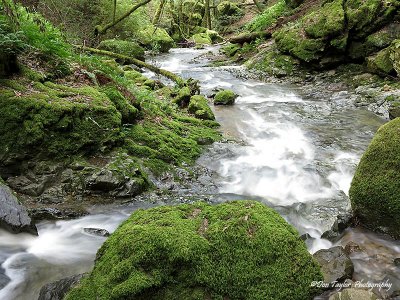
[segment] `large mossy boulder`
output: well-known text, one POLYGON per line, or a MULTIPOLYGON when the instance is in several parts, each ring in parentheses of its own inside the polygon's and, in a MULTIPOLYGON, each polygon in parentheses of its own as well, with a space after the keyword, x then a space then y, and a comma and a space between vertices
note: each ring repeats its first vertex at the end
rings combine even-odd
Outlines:
POLYGON ((237 16, 241 14, 242 13, 242 9, 235 3, 228 1, 221 1, 217 6, 217 11, 220 16, 237 16))
POLYGON ((172 48, 174 44, 174 40, 168 34, 165 29, 156 27, 152 25, 148 25, 136 33, 137 38, 140 44, 145 48, 150 49, 157 50, 161 52, 168 52, 172 48))
POLYGON ((390 48, 386 48, 371 56, 366 58, 367 64, 367 66, 370 72, 380 74, 389 74, 394 72, 394 68, 392 60, 390 58, 390 48))
POLYGON ((185 204, 177 206, 164 206, 146 210, 138 210, 114 232, 98 251, 95 266, 91 274, 67 295, 66 300, 97 299, 178 299, 192 300, 209 299, 251 299, 255 300, 276 299, 312 299, 319 291, 311 286, 311 282, 323 280, 319 267, 307 250, 297 231, 272 209, 256 201, 235 201, 217 205, 209 205, 205 203, 185 204))
POLYGON ((141 59, 139 60, 144 60, 144 49, 135 42, 122 40, 112 39, 108 39, 110 40, 105 40, 100 43, 98 47, 99 49, 113 52, 119 54, 134 58, 141 59))
POLYGON ((396 238, 400 238, 400 179, 400 118, 397 118, 384 125, 378 130, 371 143, 362 157, 353 178, 350 190, 350 198, 353 210, 355 215, 363 225, 373 230, 387 233, 396 238))
POLYGON ((65 157, 79 153, 89 153, 114 144, 121 138, 121 114, 112 102, 105 94, 90 86, 84 86, 77 88, 47 82, 43 84, 38 82, 30 84, 21 82, 21 84, 11 80, 2 80, 0 84, 0 135, 2 139, 0 146, 0 165, 11 163, 40 155, 46 157, 65 157))

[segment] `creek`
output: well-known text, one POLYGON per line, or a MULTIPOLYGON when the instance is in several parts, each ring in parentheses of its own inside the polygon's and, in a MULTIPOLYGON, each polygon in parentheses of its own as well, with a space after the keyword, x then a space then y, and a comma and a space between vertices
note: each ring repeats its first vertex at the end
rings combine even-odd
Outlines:
MULTIPOLYGON (((242 67, 210 67, 207 57, 210 51, 216 53, 218 48, 207 48, 202 50, 186 49, 173 49, 169 53, 150 58, 158 66, 181 75, 184 79, 191 77, 200 81, 203 95, 213 94, 216 88, 230 88, 239 95, 234 106, 224 106, 212 107, 226 140, 211 145, 199 159, 198 164, 212 171, 212 182, 219 191, 212 197, 218 201, 238 199, 255 199, 275 208, 286 220, 297 228, 300 234, 309 233, 306 243, 311 253, 332 246, 331 242, 321 238, 321 234, 330 228, 338 214, 347 212, 350 207, 348 192, 355 167, 378 127, 385 121, 366 109, 355 107, 348 91, 338 91, 327 97, 309 97, 310 91, 305 91, 301 85, 272 84, 239 76, 246 73, 242 67)), ((95 207, 91 215, 76 220, 54 221, 43 221, 38 224, 39 237, 23 234, 14 235, 0 230, 0 289, 0 299, 14 300, 37 299, 40 287, 49 282, 90 270, 97 250, 104 241, 105 237, 91 236, 82 231, 86 227, 104 228, 111 232, 135 209, 152 206, 144 202, 135 202, 124 206, 110 207, 95 207)), ((400 273, 393 263, 393 259, 400 256, 400 243, 361 228, 347 229, 343 237, 336 243, 344 246, 352 240, 366 251, 351 256, 355 267, 354 279, 378 282, 388 279, 393 285, 391 290, 400 290, 400 273)), ((143 75, 156 78, 152 72, 143 75)))

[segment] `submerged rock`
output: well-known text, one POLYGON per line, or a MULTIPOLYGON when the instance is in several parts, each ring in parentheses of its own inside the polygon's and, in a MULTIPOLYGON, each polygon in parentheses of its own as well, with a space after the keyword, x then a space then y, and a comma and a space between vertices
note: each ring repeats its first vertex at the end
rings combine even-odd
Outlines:
POLYGON ((329 249, 323 249, 316 252, 313 256, 321 266, 325 282, 330 283, 337 281, 343 281, 351 278, 354 270, 354 267, 352 261, 341 246, 337 246, 329 249))
POLYGON ((79 283, 85 275, 86 274, 78 274, 80 275, 75 275, 65 278, 62 279, 58 281, 47 284, 41 288, 38 300, 63 300, 65 295, 69 292, 68 291, 79 283))
POLYGON ((252 299, 256 300, 273 299, 310 299, 319 292, 319 288, 311 287, 311 282, 323 280, 318 266, 306 249, 296 230, 271 208, 254 201, 235 201, 212 206, 204 203, 186 204, 175 206, 163 206, 146 210, 138 210, 105 242, 98 252, 94 271, 67 295, 66 299, 134 299, 210 299, 211 295, 213 299, 252 299))
POLYGON ((10 188, 0 182, 0 227, 14 233, 26 232, 37 235, 37 229, 30 218, 26 209, 19 202, 16 196, 12 192, 10 188))

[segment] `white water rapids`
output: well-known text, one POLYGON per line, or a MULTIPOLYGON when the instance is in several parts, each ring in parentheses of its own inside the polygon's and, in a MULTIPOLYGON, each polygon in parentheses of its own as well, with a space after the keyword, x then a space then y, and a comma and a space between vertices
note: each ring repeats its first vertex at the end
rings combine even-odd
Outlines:
MULTIPOLYGON (((233 107, 215 107, 215 114, 228 141, 212 145, 197 162, 214 171, 214 180, 219 189, 218 197, 223 201, 231 199, 256 199, 274 207, 281 215, 298 229, 301 234, 307 233, 313 238, 307 241, 310 252, 330 247, 332 243, 319 237, 332 225, 336 215, 349 209, 348 191, 356 165, 376 130, 384 121, 372 113, 360 108, 353 107, 346 91, 335 92, 328 98, 316 97, 304 97, 301 87, 269 84, 258 81, 238 78, 232 72, 239 67, 228 67, 211 68, 206 66, 208 60, 197 57, 214 48, 204 50, 174 49, 169 53, 155 58, 157 65, 173 72, 200 80, 202 91, 206 95, 212 93, 214 88, 230 88, 240 95, 233 107)), ((0 230, 0 261, 5 274, 11 280, 0 292, 0 299, 15 300, 36 299, 40 288, 44 284, 74 274, 85 272, 92 267, 94 257, 104 238, 87 235, 81 230, 85 227, 105 228, 111 232, 133 211, 141 205, 122 208, 106 208, 101 212, 75 220, 39 223, 39 238, 23 234, 13 235, 0 230)), ((390 278, 399 289, 400 276, 390 260, 400 255, 400 244, 365 230, 356 229, 348 231, 339 243, 345 245, 349 240, 369 249, 365 257, 354 257, 357 278, 376 279, 390 278), (375 257, 378 252, 385 258, 379 260, 375 257)), ((155 77, 152 73, 144 74, 155 77)), ((2 273, 0 268, 0 285, 2 273)))

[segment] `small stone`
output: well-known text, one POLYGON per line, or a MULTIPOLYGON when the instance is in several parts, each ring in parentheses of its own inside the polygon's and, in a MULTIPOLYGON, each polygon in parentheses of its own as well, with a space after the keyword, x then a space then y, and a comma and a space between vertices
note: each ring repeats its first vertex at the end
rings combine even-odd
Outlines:
POLYGON ((78 274, 80 275, 76 275, 65 278, 58 281, 47 284, 41 288, 38 300, 60 300, 64 299, 64 297, 69 291, 73 287, 78 284, 85 275, 86 274, 78 274))
POLYGON ((362 248, 356 243, 352 241, 348 243, 347 243, 344 249, 344 250, 347 255, 351 255, 349 254, 356 252, 361 252, 362 250, 362 248))
POLYGON ((110 234, 107 230, 98 228, 83 228, 83 231, 91 235, 97 236, 108 237, 110 234))

